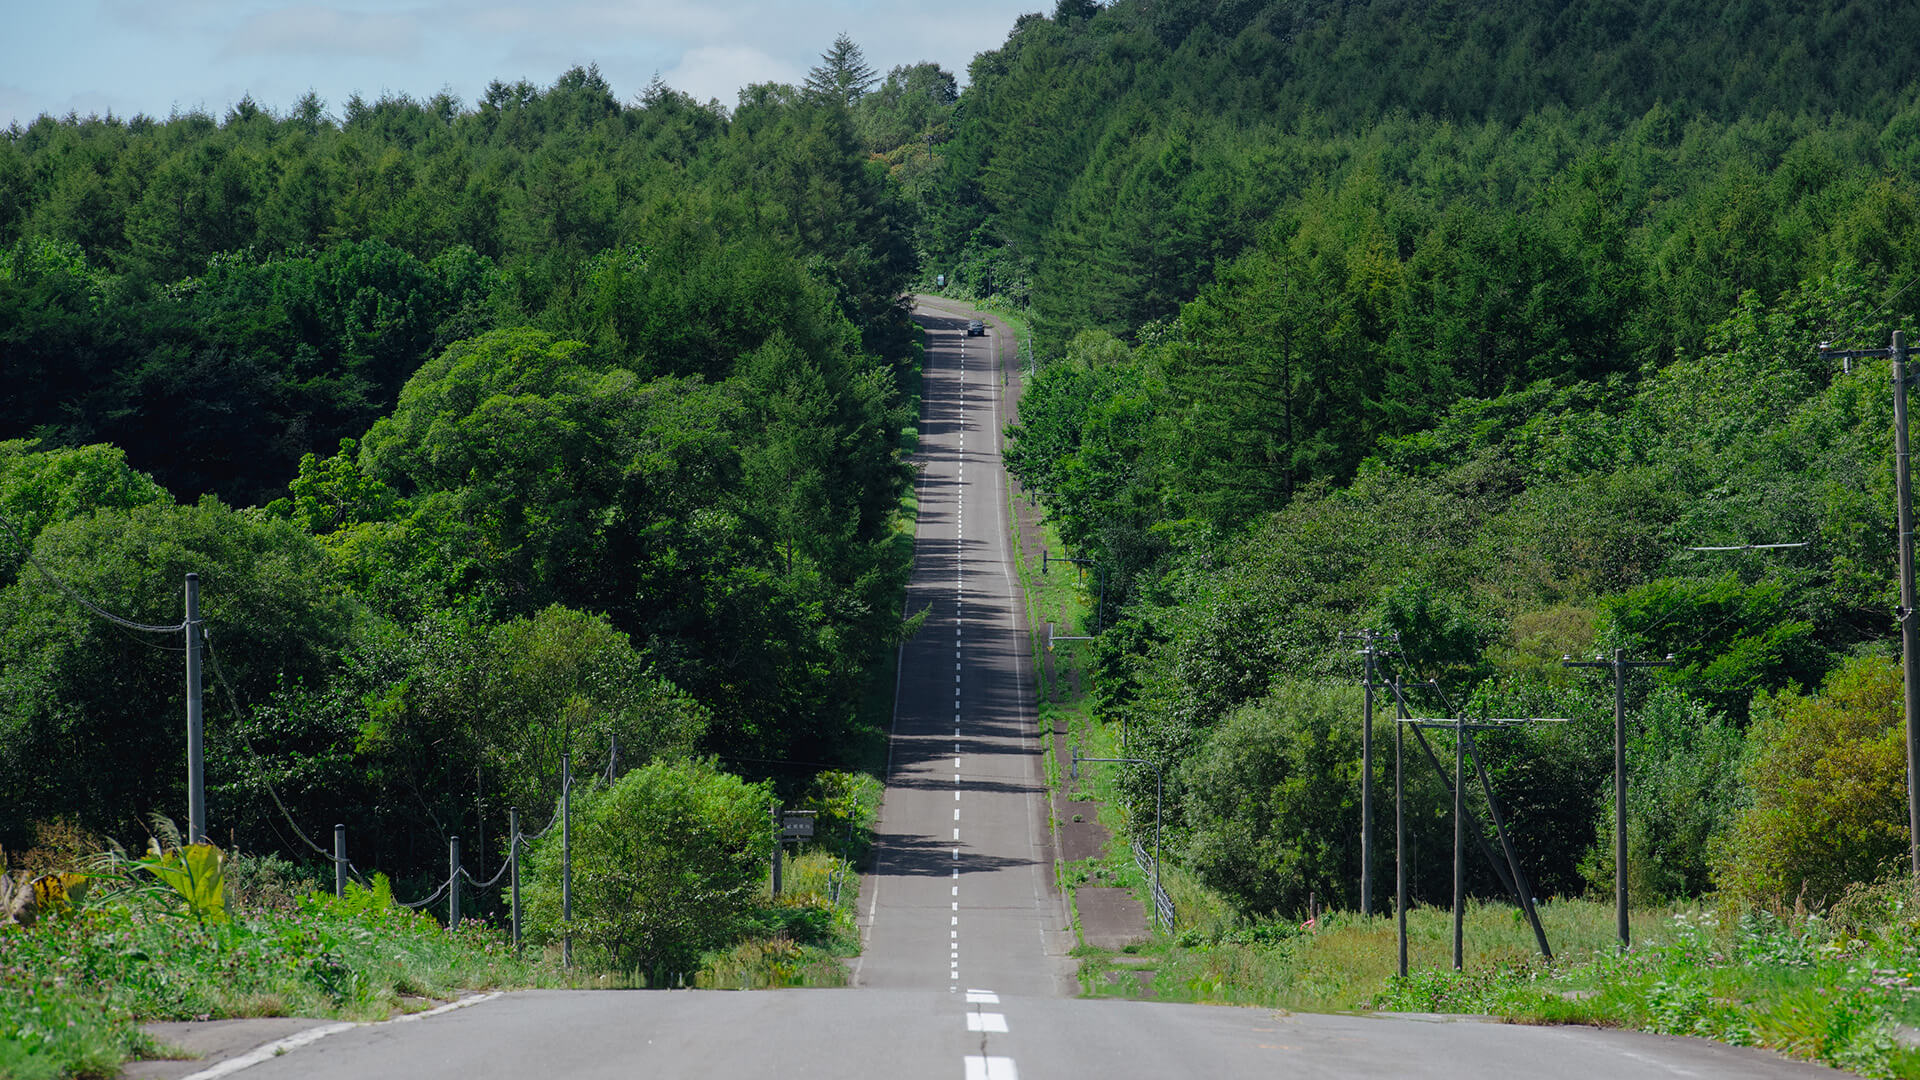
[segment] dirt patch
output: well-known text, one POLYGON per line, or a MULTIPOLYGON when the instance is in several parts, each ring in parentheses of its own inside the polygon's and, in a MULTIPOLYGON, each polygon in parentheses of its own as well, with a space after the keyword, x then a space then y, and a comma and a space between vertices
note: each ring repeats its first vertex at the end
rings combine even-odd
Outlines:
POLYGON ((1149 933, 1143 908, 1130 889, 1082 886, 1074 890, 1084 943, 1100 948, 1117 950, 1148 939, 1149 933))

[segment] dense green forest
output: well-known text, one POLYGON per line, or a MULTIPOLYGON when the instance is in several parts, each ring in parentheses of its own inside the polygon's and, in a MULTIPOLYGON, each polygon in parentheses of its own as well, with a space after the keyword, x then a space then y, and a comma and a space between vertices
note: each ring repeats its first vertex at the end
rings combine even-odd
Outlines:
MULTIPOLYGON (((1818 342, 1880 347, 1913 316, 1920 265, 1920 84, 1911 61, 1877 64, 1872 40, 1917 18, 1902 4, 1256 3, 1125 0, 1027 17, 973 65, 918 226, 927 271, 1031 311, 1042 366, 1023 403, 1008 463, 1069 545, 1101 568, 1097 709, 1169 769, 1173 845, 1189 868, 1251 912, 1304 911, 1310 892, 1358 905, 1359 660, 1341 633, 1368 628, 1399 634, 1389 673, 1439 686, 1409 694, 1416 714, 1573 718, 1480 741, 1539 894, 1574 895, 1612 883, 1610 684, 1561 666, 1562 655, 1676 656, 1673 669, 1632 678, 1630 874, 1641 899, 1690 898, 1717 888, 1765 902, 1819 904, 1905 860, 1906 838, 1896 653, 1890 402, 1885 362, 1846 367, 1818 356, 1818 342), (1804 542, 1801 548, 1709 553, 1694 547, 1804 542)), ((1440 901, 1449 894, 1447 799, 1424 767, 1415 792, 1415 894, 1440 901)), ((1153 773, 1140 770, 1135 793, 1151 801, 1153 773)), ((1484 865, 1476 889, 1501 892, 1484 865)))
POLYGON ((135 632, 83 612, 69 593, 150 625, 179 623, 183 575, 198 572, 211 648, 207 699, 211 828, 223 844, 309 855, 288 830, 347 823, 358 865, 408 878, 441 863, 447 834, 486 838, 481 865, 497 864, 509 807, 539 828, 559 791, 562 754, 587 776, 694 754, 797 795, 819 769, 860 765, 872 737, 856 714, 874 664, 897 640, 906 561, 897 537, 915 343, 902 296, 915 267, 911 206, 867 147, 847 100, 803 87, 754 86, 731 111, 654 84, 623 103, 594 69, 574 69, 546 88, 494 83, 480 101, 351 98, 335 111, 311 96, 280 112, 243 100, 224 117, 45 118, 0 135, 0 432, 0 562, 0 844, 17 852, 56 819, 139 846, 147 814, 184 808, 182 639, 135 632))
MULTIPOLYGON (((718 755, 726 769, 793 785, 859 754, 857 704, 874 660, 900 635, 902 432, 915 349, 901 294, 934 281, 1028 311, 1040 354, 1008 463, 1068 543, 1099 566, 1098 707, 1170 768, 1171 851, 1249 912, 1298 911, 1312 894, 1358 900, 1357 663, 1341 631, 1390 631, 1415 710, 1575 718, 1484 740, 1495 784, 1541 895, 1573 895, 1611 880, 1606 686, 1559 661, 1616 649, 1677 663, 1634 678, 1630 859, 1638 896, 1827 901, 1905 852, 1885 367, 1827 363, 1816 344, 1882 345, 1920 300, 1920 61, 1882 46, 1920 29, 1920 11, 1883 0, 1830 5, 1404 0, 1069 0, 1023 18, 959 80, 931 63, 875 72, 843 36, 803 86, 752 85, 730 109, 653 84, 625 102, 589 67, 542 86, 493 84, 482 98, 236 104, 226 116, 43 119, 0 135, 0 510, 15 533, 0 549, 0 844, 29 844, 33 823, 66 817, 106 834, 137 832, 142 813, 180 805, 178 647, 86 616, 49 578, 130 618, 177 622, 181 575, 201 574, 214 649, 214 822, 244 847, 291 846, 263 780, 304 823, 348 822, 376 865, 422 871, 448 832, 486 830, 553 797, 560 763, 718 755), (1693 548, 1779 542, 1805 547, 1710 553, 1693 548)), ((1445 895, 1441 792, 1415 787, 1417 893, 1445 895)))

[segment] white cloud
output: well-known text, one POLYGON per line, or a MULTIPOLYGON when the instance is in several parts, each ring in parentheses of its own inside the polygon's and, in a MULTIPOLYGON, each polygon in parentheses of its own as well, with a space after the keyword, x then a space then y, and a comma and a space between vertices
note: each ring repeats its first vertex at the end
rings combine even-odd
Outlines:
POLYGON ((687 50, 677 67, 661 75, 664 82, 702 102, 714 97, 730 108, 737 102, 739 90, 750 83, 778 82, 797 83, 804 78, 805 69, 775 58, 756 48, 744 46, 704 46, 687 50))
POLYGON ((637 37, 709 42, 737 33, 741 23, 737 10, 714 4, 675 2, 497 4, 481 7, 449 6, 433 9, 433 22, 457 33, 481 37, 533 35, 562 38, 578 43, 622 45, 637 37))
POLYGON ((265 54, 354 56, 405 58, 417 55, 422 37, 419 21, 408 15, 369 14, 333 8, 299 7, 267 12, 244 19, 220 50, 221 57, 245 57, 265 54))

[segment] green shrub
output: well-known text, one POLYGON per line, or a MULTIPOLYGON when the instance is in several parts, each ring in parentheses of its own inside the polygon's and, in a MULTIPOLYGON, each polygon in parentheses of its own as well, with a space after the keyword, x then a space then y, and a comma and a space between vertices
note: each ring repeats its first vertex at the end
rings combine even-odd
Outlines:
POLYGON ((1888 861, 1902 859, 1908 846, 1902 679, 1898 665, 1881 658, 1858 658, 1833 673, 1818 697, 1787 691, 1759 699, 1749 739, 1753 746, 1743 774, 1752 800, 1735 821, 1726 857, 1717 875, 1722 886, 1737 896, 1759 904, 1788 905, 1802 900, 1816 907, 1840 898, 1850 884, 1877 880, 1888 861))
POLYGON ((1358 688, 1290 682, 1263 700, 1239 709, 1213 731, 1186 767, 1187 863, 1202 881, 1226 894, 1241 911, 1294 913, 1307 909, 1310 890, 1327 903, 1350 894, 1351 851, 1358 814, 1359 718, 1362 712, 1358 688))
MULTIPOLYGON (((572 853, 572 936, 588 963, 645 974, 651 984, 663 985, 696 969, 701 952, 728 943, 751 908, 771 850, 768 788, 725 774, 706 761, 654 762, 625 775, 607 790, 576 797, 572 853)), ((561 938, 561 831, 555 829, 535 845, 527 909, 527 935, 537 942, 561 938)))
MULTIPOLYGON (((1701 895, 1710 889, 1714 852, 1739 808, 1744 739, 1740 731, 1704 703, 1668 687, 1653 691, 1636 715, 1628 738, 1628 880, 1633 897, 1647 901, 1680 900, 1701 895)), ((1599 895, 1611 892, 1614 882, 1614 817, 1609 783, 1598 817, 1595 842, 1580 866, 1590 887, 1599 895)))

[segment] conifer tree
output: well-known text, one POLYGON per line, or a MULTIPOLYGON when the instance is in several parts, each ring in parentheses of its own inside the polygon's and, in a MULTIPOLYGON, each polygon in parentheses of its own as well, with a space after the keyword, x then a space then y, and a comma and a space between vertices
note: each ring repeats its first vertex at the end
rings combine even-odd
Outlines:
POLYGON ((876 71, 866 62, 863 50, 843 31, 827 51, 821 55, 821 63, 810 70, 804 84, 808 93, 849 106, 853 105, 879 81, 876 71))

